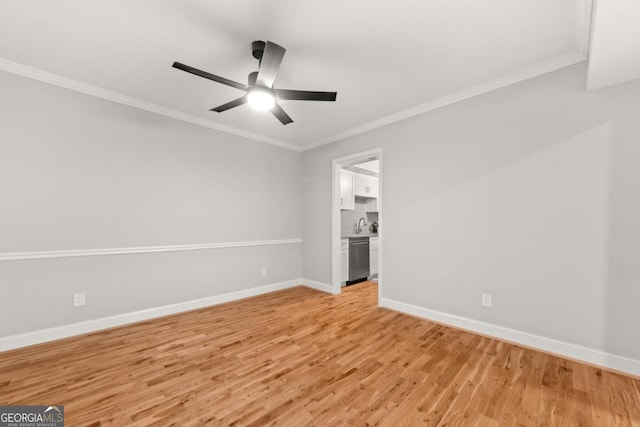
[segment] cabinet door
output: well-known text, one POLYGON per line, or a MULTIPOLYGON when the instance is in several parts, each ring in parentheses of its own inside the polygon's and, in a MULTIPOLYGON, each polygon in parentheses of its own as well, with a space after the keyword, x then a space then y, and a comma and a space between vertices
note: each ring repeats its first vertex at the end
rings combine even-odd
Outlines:
POLYGON ((354 173, 346 170, 341 170, 340 183, 340 210, 354 210, 355 206, 354 199, 354 173))
POLYGON ((368 176, 362 174, 356 173, 355 176, 355 196, 366 197, 370 194, 371 190, 368 180, 368 176))
POLYGON ((376 198, 380 197, 379 196, 379 178, 377 177, 368 177, 369 179, 369 184, 371 188, 371 193, 369 197, 376 198))
POLYGON ((378 199, 376 198, 372 198, 367 200, 366 205, 366 212, 369 213, 375 213, 379 212, 378 205, 378 199))
POLYGON ((348 246, 347 244, 347 248, 342 248, 341 253, 341 282, 345 282, 348 281, 349 277, 349 253, 348 246))
POLYGON ((379 246, 379 242, 378 238, 370 238, 370 275, 378 274, 378 264, 379 246))
POLYGON ((378 198, 378 178, 356 173, 355 176, 355 195, 357 196, 371 198, 378 198))

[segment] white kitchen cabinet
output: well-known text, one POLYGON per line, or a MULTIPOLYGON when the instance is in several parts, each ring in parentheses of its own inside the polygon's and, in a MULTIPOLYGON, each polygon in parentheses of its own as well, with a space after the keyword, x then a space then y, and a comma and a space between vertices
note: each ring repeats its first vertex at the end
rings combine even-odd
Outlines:
POLYGON ((378 203, 379 198, 371 198, 366 200, 366 207, 365 209, 367 213, 375 213, 379 212, 378 203))
POLYGON ((354 210, 355 206, 354 195, 354 190, 355 180, 354 175, 357 175, 350 171, 345 170, 341 170, 340 181, 340 210, 354 210))
POLYGON ((354 192, 356 196, 371 198, 377 198, 379 194, 379 181, 378 177, 376 177, 355 173, 355 188, 354 192))
POLYGON ((379 178, 377 177, 370 176, 369 179, 369 183, 371 187, 371 196, 369 197, 378 198, 379 196, 379 178))
POLYGON ((379 238, 375 237, 370 237, 370 243, 369 247, 370 251, 370 275, 378 274, 378 268, 379 246, 379 238))
POLYGON ((349 280, 349 239, 341 239, 341 282, 343 283, 349 280))

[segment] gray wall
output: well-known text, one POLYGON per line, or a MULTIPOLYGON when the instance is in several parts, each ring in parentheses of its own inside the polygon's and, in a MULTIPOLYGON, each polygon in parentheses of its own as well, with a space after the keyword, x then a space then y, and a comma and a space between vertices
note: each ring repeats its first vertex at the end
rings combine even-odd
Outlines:
MULTIPOLYGON (((301 238, 300 153, 229 135, 5 73, 0 73, 0 253, 8 252, 116 248, 301 238)), ((0 337, 55 326, 190 300, 299 278, 301 274, 300 243, 288 245, 58 259, 0 262, 0 337), (86 291, 88 305, 72 309, 72 293, 86 291), (269 268, 266 279, 259 274, 262 266, 269 268)))
POLYGON ((303 277, 330 284, 331 280, 331 159, 376 147, 383 147, 383 258, 382 297, 639 359, 640 345, 635 330, 640 321, 640 262, 640 167, 640 121, 640 81, 593 93, 585 92, 585 64, 581 64, 303 153, 303 277), (493 294, 493 309, 481 308, 480 293, 493 294), (415 228, 416 212, 422 225, 415 228))
POLYGON ((302 277, 326 283, 331 281, 331 159, 379 146, 384 147, 383 297, 455 314, 640 359, 640 344, 634 326, 640 323, 640 222, 639 149, 640 83, 635 82, 592 93, 584 92, 584 65, 578 65, 326 146, 301 154, 231 136, 0 72, 0 252, 127 247, 295 238, 303 234, 304 244, 164 253, 0 262, 0 337, 194 299, 302 277), (71 293, 86 291, 88 306, 71 308, 71 293), (480 293, 493 293, 494 308, 480 308, 480 293), (260 277, 260 267, 268 266, 268 278, 260 277), (420 212, 420 227, 410 218, 420 212))

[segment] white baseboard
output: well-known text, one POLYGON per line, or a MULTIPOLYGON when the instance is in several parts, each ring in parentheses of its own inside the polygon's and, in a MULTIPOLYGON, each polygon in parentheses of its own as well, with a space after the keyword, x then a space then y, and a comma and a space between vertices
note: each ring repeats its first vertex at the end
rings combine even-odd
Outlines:
POLYGON ((332 293, 332 287, 330 284, 326 284, 321 282, 314 281, 309 279, 303 279, 305 278, 301 279, 300 279, 302 284, 307 287, 315 289, 324 292, 328 293, 332 293))
POLYGON ((197 309, 289 288, 301 285, 301 278, 289 281, 266 285, 204 298, 163 306, 151 308, 123 314, 71 324, 0 338, 0 352, 46 342, 88 333, 178 313, 197 309))
POLYGON ((421 307, 414 305, 385 298, 381 298, 379 306, 458 328, 493 337, 516 344, 537 349, 563 357, 580 361, 640 377, 640 360, 633 359, 604 352, 599 350, 557 340, 467 318, 421 307))

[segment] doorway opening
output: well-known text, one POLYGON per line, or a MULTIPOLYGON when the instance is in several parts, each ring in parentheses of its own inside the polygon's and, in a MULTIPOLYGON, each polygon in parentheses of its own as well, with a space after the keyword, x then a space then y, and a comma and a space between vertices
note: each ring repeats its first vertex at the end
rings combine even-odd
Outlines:
POLYGON ((382 147, 366 151, 334 159, 332 163, 333 178, 332 227, 332 293, 340 294, 342 287, 363 281, 370 280, 378 282, 378 295, 380 300, 382 280, 381 261, 383 236, 382 225, 382 190, 383 186, 382 147))

